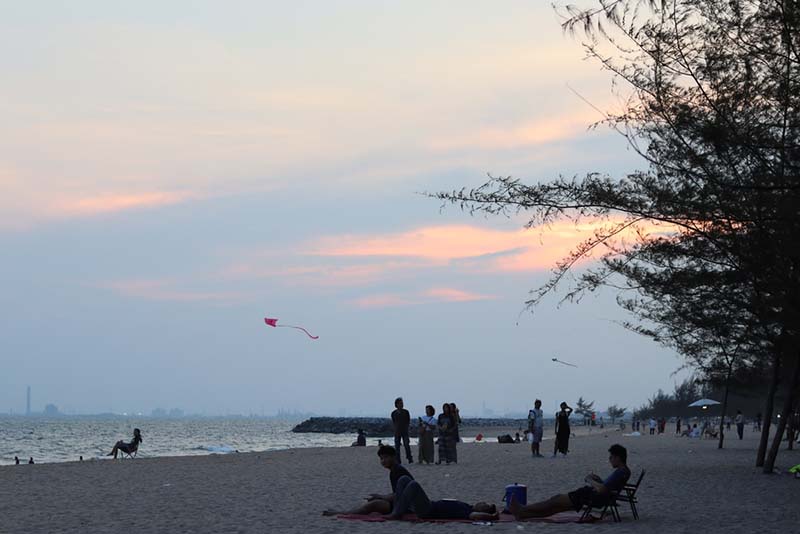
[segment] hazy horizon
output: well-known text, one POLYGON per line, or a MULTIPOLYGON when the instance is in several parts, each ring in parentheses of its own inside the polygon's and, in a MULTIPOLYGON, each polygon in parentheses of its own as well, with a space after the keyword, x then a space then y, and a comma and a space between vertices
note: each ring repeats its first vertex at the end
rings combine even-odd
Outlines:
POLYGON ((67 413, 149 412, 158 407, 217 414, 274 412, 288 408, 323 414, 389 412, 397 395, 417 414, 427 404, 458 403, 463 413, 480 414, 484 402, 498 413, 525 412, 536 397, 552 412, 560 401, 593 400, 601 411, 611 404, 636 408, 660 388, 672 390, 680 362, 672 352, 624 329, 613 291, 589 295, 579 304, 559 304, 563 290, 521 316, 527 293, 547 280, 549 270, 592 230, 568 224, 524 231, 524 219, 472 217, 418 193, 481 185, 489 172, 533 181, 591 171, 619 174, 645 166, 614 132, 587 127, 602 117, 581 98, 607 110, 616 106, 609 74, 584 58, 581 48, 562 29, 548 2, 438 4, 343 1, 332 2, 136 3, 9 4, 0 23, 0 62, 6 75, 0 94, 0 245, 4 252, 0 270, 0 412, 25 413, 25 387, 32 386, 34 410, 51 402, 67 413), (305 327, 320 338, 314 342, 299 331, 266 327, 265 316, 305 327), (550 361, 554 357, 576 364, 574 369, 550 361))

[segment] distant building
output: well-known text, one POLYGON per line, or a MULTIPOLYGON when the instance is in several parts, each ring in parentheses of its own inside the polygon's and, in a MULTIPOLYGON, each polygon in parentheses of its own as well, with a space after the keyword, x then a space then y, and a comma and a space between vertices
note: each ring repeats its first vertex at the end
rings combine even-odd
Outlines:
POLYGON ((167 415, 167 411, 162 408, 157 408, 152 410, 151 415, 153 417, 166 417, 167 415))
POLYGON ((176 408, 170 409, 169 416, 175 418, 179 418, 184 417, 184 411, 180 409, 176 408))
POLYGON ((61 415, 57 406, 53 404, 47 404, 44 409, 44 415, 49 416, 54 416, 61 415))

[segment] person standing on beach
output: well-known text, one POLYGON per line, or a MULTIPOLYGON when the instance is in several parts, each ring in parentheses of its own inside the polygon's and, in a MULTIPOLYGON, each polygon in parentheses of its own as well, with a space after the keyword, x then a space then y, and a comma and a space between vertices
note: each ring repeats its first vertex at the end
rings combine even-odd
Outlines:
POLYGON ((395 401, 395 409, 391 414, 394 430, 394 436, 395 448, 397 451, 397 462, 401 464, 400 443, 402 439, 407 459, 409 463, 413 463, 413 459, 411 451, 409 437, 410 413, 405 409, 402 397, 398 397, 395 401))
POLYGON ((654 417, 651 416, 649 420, 649 434, 651 435, 655 435, 655 432, 657 423, 654 417))
POLYGON ((569 448, 569 441, 571 432, 569 422, 569 417, 574 410, 568 406, 566 402, 562 402, 560 405, 561 410, 556 413, 555 432, 556 436, 553 457, 556 458, 558 451, 565 456, 567 455, 569 448))
POLYGON ((542 457, 540 450, 540 445, 543 435, 543 412, 541 408, 542 401, 536 398, 533 409, 529 411, 528 418, 528 427, 531 443, 531 452, 533 457, 542 457))
POLYGON ((450 462, 457 463, 457 445, 460 441, 459 427, 461 423, 459 411, 455 403, 449 403, 450 407, 452 423, 450 430, 450 440, 448 441, 449 453, 450 462))
POLYGON ((450 448, 448 442, 450 438, 451 432, 450 428, 452 424, 451 411, 450 404, 444 403, 442 407, 442 412, 438 417, 437 421, 438 433, 438 458, 437 465, 442 463, 443 459, 448 465, 451 461, 450 456, 450 448))
POLYGON ((676 423, 676 435, 681 435, 681 419, 682 418, 678 417, 676 423))
POLYGON ((761 432, 761 421, 762 417, 760 411, 756 416, 754 423, 754 427, 753 430, 757 432, 761 432))
POLYGON ((741 410, 737 410, 737 413, 734 421, 737 427, 737 431, 739 439, 741 440, 743 439, 744 425, 744 418, 741 410))
POLYGON ((434 453, 434 435, 437 425, 437 420, 434 416, 436 411, 432 405, 427 405, 425 409, 426 415, 419 418, 419 441, 418 462, 429 464, 435 462, 434 453))

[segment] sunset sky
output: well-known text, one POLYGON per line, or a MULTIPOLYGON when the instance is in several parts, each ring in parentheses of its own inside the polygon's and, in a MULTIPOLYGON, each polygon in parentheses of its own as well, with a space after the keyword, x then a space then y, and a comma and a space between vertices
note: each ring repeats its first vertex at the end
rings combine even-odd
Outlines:
POLYGON ((210 414, 274 412, 282 408, 336 415, 390 411, 393 398, 401 394, 414 415, 427 403, 457 402, 465 413, 525 411, 537 396, 548 410, 583 395, 603 409, 612 403, 636 407, 659 388, 673 388, 676 356, 615 324, 625 317, 609 291, 558 307, 562 292, 520 317, 527 294, 547 279, 549 269, 592 229, 566 223, 524 230, 525 219, 473 217, 419 193, 480 185, 488 174, 517 176, 529 182, 590 171, 621 173, 644 167, 619 136, 603 128, 587 129, 602 116, 581 98, 604 110, 619 106, 609 74, 588 60, 573 37, 563 34, 550 2, 269 1, 101 2, 7 2, 0 20, 0 248, 0 413, 25 410, 25 386, 32 386, 34 411, 51 402, 70 412, 148 412, 157 406, 210 414), (295 330, 266 328, 264 315, 304 326, 321 338, 313 342, 295 330), (554 356, 580 366, 572 369, 550 362, 554 356))

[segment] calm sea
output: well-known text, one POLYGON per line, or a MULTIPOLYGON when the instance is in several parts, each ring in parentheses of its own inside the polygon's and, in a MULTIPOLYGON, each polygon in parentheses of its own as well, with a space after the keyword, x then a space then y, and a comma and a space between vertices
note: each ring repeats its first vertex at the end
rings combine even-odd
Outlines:
POLYGON ((137 456, 144 457, 202 455, 221 453, 248 452, 310 447, 336 447, 349 446, 354 440, 354 435, 316 434, 295 434, 290 431, 295 423, 261 418, 193 418, 169 419, 122 417, 63 417, 53 418, 0 416, 0 465, 14 464, 14 456, 19 456, 21 462, 27 462, 31 456, 38 463, 77 461, 81 455, 87 460, 94 458, 103 459, 117 440, 130 441, 135 427, 140 429, 144 440, 137 456))

